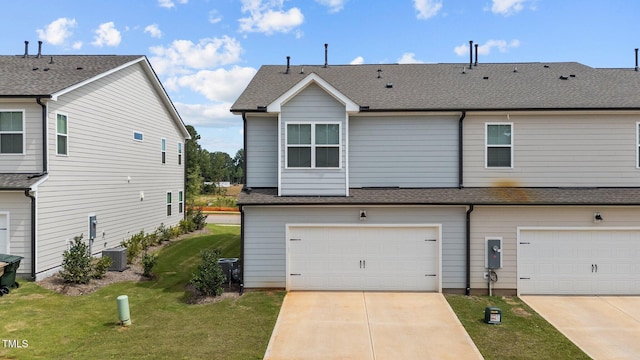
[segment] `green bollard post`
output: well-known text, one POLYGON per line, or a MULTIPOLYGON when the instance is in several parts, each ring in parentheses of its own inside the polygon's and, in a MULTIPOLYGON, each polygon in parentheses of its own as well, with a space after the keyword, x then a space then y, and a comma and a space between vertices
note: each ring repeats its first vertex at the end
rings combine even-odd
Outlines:
POLYGON ((131 325, 130 312, 129 307, 128 296, 126 295, 122 295, 117 297, 117 302, 119 318, 119 319, 122 325, 127 326, 131 325))

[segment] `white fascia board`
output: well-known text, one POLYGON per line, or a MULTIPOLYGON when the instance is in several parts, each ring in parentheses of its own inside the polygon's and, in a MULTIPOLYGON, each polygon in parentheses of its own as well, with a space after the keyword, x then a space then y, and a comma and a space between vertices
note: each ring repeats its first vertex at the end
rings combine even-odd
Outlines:
POLYGON ((272 113, 279 113, 281 110, 281 106, 299 93, 312 83, 316 84, 341 103, 345 105, 347 113, 355 113, 359 112, 359 106, 315 73, 311 73, 306 77, 291 88, 290 89, 267 106, 267 112, 272 113))

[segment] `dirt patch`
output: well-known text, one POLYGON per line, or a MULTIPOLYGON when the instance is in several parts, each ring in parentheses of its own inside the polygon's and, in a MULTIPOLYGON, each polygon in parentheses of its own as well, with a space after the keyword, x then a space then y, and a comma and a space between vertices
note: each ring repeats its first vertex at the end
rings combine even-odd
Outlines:
POLYGON ((515 307, 511 309, 511 312, 518 316, 527 317, 533 315, 523 308, 519 307, 515 307))
MULTIPOLYGON (((140 262, 141 256, 140 256, 122 272, 112 271, 108 271, 103 279, 91 279, 88 284, 74 284, 66 283, 57 273, 36 283, 42 287, 54 291, 61 294, 72 296, 78 296, 92 293, 103 287, 114 283, 126 281, 149 281, 150 279, 143 276, 143 268, 140 262)), ((147 251, 152 253, 171 243, 196 235, 202 235, 211 233, 207 228, 189 233, 172 240, 149 248, 147 251)))

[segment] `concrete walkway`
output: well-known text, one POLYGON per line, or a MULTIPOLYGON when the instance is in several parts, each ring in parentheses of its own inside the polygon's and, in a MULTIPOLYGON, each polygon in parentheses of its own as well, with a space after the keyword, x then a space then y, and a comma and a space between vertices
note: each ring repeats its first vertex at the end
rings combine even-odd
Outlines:
POLYGON ((617 359, 638 359, 640 355, 640 297, 608 296, 597 297, 593 296, 521 296, 521 299, 585 352, 589 356, 596 360, 617 359))
POLYGON ((241 222, 240 214, 238 213, 218 212, 220 213, 213 213, 207 214, 206 223, 216 224, 231 225, 239 225, 241 222))
POLYGON ((481 355, 462 326, 442 294, 434 293, 331 292, 289 292, 285 298, 265 355, 264 359, 368 359, 405 359, 482 359, 481 355))

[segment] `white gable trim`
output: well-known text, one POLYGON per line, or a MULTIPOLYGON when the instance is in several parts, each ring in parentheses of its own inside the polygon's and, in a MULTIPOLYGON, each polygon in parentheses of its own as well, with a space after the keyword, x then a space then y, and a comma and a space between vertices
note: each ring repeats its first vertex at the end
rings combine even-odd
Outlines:
POLYGON ((323 79, 315 73, 312 73, 299 82, 267 106, 267 112, 273 113, 277 113, 281 112, 281 106, 294 97, 311 84, 314 83, 321 87, 325 91, 346 107, 346 113, 352 113, 359 112, 359 106, 323 79))

